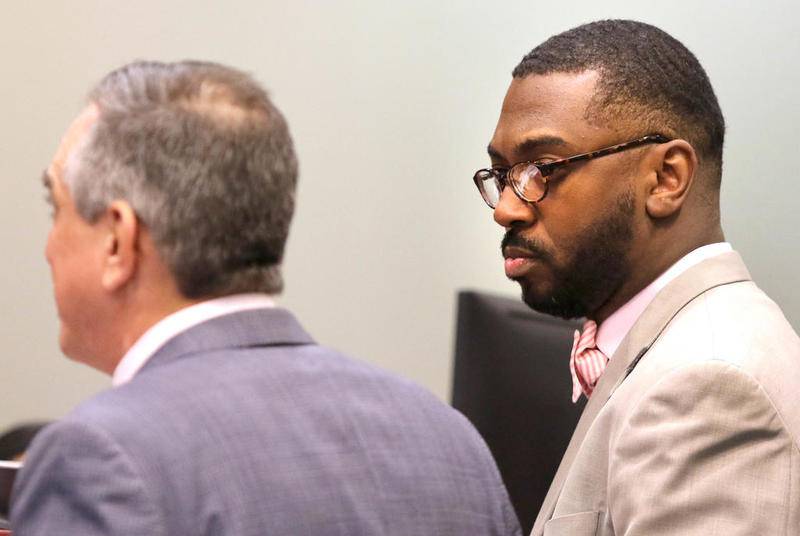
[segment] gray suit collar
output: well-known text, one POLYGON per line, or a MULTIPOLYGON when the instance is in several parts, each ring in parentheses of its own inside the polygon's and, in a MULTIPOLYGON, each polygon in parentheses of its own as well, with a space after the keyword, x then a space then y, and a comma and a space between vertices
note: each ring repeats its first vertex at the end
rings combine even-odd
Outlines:
POLYGON ((194 354, 226 349, 283 345, 297 345, 314 344, 313 340, 297 321, 291 313, 281 308, 264 308, 237 312, 210 319, 195 326, 177 335, 160 348, 145 364, 140 373, 194 354))
POLYGON ((728 252, 708 259, 694 266, 679 276, 658 293, 639 318, 626 336, 609 362, 582 414, 537 518, 532 534, 537 536, 542 534, 544 523, 552 517, 557 499, 573 461, 593 421, 616 389, 624 380, 678 312, 695 298, 714 287, 742 281, 749 281, 751 277, 738 253, 728 252))

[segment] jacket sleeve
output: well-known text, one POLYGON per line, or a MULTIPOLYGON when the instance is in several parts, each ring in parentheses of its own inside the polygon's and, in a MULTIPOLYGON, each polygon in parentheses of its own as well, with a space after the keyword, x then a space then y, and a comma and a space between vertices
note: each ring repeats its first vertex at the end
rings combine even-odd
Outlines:
POLYGON ((768 534, 772 536, 796 534, 798 529, 797 485, 800 462, 797 448, 768 395, 754 377, 732 364, 720 360, 686 366, 671 372, 650 388, 631 410, 611 445, 609 472, 608 507, 615 534, 628 536, 695 535, 699 536, 768 534))
POLYGON ((17 479, 12 496, 11 523, 15 536, 36 536, 70 534, 85 536, 142 535, 163 535, 160 512, 148 494, 135 466, 118 445, 100 429, 80 422, 63 421, 48 426, 35 440, 17 479))

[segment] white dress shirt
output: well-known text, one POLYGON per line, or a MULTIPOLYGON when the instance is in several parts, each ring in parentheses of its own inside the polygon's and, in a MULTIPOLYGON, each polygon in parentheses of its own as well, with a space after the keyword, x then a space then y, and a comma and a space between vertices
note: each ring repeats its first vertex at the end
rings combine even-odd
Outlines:
POLYGON ((611 315, 598 328, 596 339, 596 345, 605 356, 611 358, 626 335, 633 325, 659 291, 681 274, 693 266, 705 260, 726 252, 734 251, 728 242, 720 242, 699 247, 683 257, 611 315))
POLYGON ((149 328, 129 349, 115 368, 112 378, 112 384, 115 387, 129 382, 154 354, 172 338, 194 326, 210 319, 236 312, 247 310, 271 307, 275 305, 273 299, 269 295, 257 293, 248 293, 226 296, 205 301, 189 306, 167 316, 149 328))

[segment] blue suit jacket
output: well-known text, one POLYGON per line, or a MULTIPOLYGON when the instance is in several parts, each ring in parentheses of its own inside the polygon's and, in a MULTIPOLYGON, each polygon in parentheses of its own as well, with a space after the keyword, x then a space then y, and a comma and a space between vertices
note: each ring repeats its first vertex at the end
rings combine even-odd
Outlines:
POLYGON ((214 318, 177 336, 160 349, 129 384, 104 392, 81 405, 66 418, 46 429, 35 441, 13 492, 11 520, 16 536, 43 535, 239 535, 406 535, 507 535, 520 533, 515 516, 488 448, 466 419, 418 386, 314 344, 292 316, 283 309, 261 309, 214 318))

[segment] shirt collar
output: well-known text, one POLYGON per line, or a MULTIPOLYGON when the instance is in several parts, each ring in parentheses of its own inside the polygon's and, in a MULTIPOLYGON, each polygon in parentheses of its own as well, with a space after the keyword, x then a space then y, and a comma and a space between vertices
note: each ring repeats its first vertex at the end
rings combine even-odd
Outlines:
POLYGON ((149 328, 128 350, 115 368, 112 378, 112 385, 116 387, 128 383, 158 350, 172 338, 194 326, 213 318, 240 311, 262 308, 274 307, 274 301, 269 295, 257 293, 248 293, 226 296, 204 301, 184 308, 165 317, 149 328))
POLYGON ((681 274, 693 266, 707 259, 734 250, 728 242, 720 242, 699 247, 683 257, 611 315, 599 326, 596 338, 597 346, 603 354, 609 357, 613 356, 618 347, 633 325, 659 291, 681 274))

